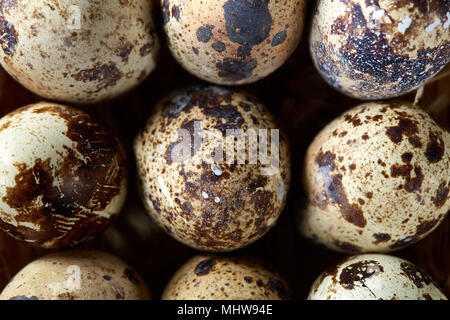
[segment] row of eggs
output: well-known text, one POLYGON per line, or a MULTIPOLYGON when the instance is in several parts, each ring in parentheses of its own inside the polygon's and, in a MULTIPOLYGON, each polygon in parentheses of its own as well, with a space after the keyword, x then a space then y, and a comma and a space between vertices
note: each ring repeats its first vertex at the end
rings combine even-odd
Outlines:
MULTIPOLYGON (((0 300, 51 300, 55 299, 82 300, 151 300, 151 294, 141 276, 130 266, 115 256, 97 250, 75 250, 47 255, 28 264, 9 282, 0 295, 0 300)), ((310 300, 362 299, 371 300, 448 300, 430 276, 412 263, 396 257, 380 254, 364 254, 346 258, 320 275, 312 285, 308 298, 310 300)), ((286 300, 292 298, 289 287, 276 271, 257 258, 245 257, 227 257, 211 255, 197 255, 183 264, 168 283, 162 295, 162 300, 286 300)))
MULTIPOLYGON (((34 1, 9 1, 1 4, 0 11, 1 51, 1 65, 25 87, 44 98, 71 103, 94 103, 119 96, 137 86, 155 69, 160 43, 158 39, 159 25, 163 28, 166 41, 174 57, 189 72, 206 81, 222 85, 240 85, 254 82, 266 77, 280 67, 294 51, 301 38, 306 18, 307 0, 290 0, 280 4, 275 1, 224 0, 208 2, 201 1, 162 0, 156 11, 152 2, 144 0, 128 2, 118 1, 59 1, 52 5, 45 0, 34 1)), ((445 1, 414 2, 408 1, 336 1, 320 0, 314 7, 309 40, 311 54, 316 67, 327 82, 342 93, 361 99, 382 99, 396 97, 416 89, 443 69, 450 57, 449 27, 450 23, 450 5, 445 1)))

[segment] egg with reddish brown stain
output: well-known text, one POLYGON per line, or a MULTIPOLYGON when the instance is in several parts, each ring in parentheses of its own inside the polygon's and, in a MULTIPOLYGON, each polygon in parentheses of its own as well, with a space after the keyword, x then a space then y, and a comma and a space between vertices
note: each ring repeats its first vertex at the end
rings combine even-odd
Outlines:
POLYGON ((200 255, 192 258, 183 265, 174 275, 165 289, 161 299, 166 300, 285 300, 290 299, 291 295, 287 285, 283 279, 270 267, 259 259, 243 257, 224 257, 209 255, 200 255))
POLYGON ((395 0, 368 0, 332 1, 320 0, 317 4, 313 17, 310 38, 310 49, 314 63, 322 76, 332 86, 345 94, 356 98, 370 100, 390 98, 405 94, 421 86, 445 67, 450 60, 450 2, 438 0, 401 1, 395 0))
POLYGON ((407 103, 395 102, 375 102, 360 105, 343 114, 328 125, 318 134, 308 149, 303 170, 303 182, 307 200, 306 205, 300 212, 300 230, 303 235, 336 250, 348 252, 382 252, 401 249, 422 239, 436 228, 443 220, 450 208, 450 134, 440 126, 424 111, 407 103))
POLYGON ((306 0, 271 1, 261 0, 220 0, 210 1, 194 0, 190 1, 176 0, 161 0, 163 15, 164 27, 168 44, 175 58, 189 72, 204 80, 218 84, 237 85, 255 82, 267 76, 279 68, 294 51, 301 37, 304 25, 306 0))
POLYGON ((75 244, 87 240, 110 224, 113 217, 119 213, 125 200, 127 187, 127 167, 125 154, 118 140, 101 124, 90 115, 74 108, 52 103, 41 103, 21 108, 3 117, 0 122, 0 229, 17 239, 23 240, 43 248, 58 248, 75 244))
POLYGON ((262 237, 276 222, 285 204, 290 182, 290 156, 286 139, 266 107, 249 95, 213 86, 197 86, 181 90, 161 101, 156 107, 153 114, 137 136, 134 142, 140 193, 147 210, 156 222, 175 238, 187 245, 197 249, 211 251, 229 251, 244 247, 262 237))
POLYGON ((60 252, 44 256, 28 264, 16 275, 4 289, 0 295, 0 300, 147 300, 151 298, 150 292, 142 278, 135 270, 122 260, 112 255, 100 251, 90 250, 77 250, 60 252))
POLYGON ((314 283, 308 296, 308 300, 447 300, 445 295, 432 278, 417 266, 407 261, 393 256, 378 254, 365 254, 346 258, 337 265, 330 268, 319 276, 314 283))
POLYGON ((0 62, 7 72, 28 89, 44 98, 77 104, 95 103, 111 99, 126 93, 143 81, 154 69, 159 45, 152 15, 152 2, 147 0, 129 1, 71 1, 65 0, 52 2, 41 0, 30 1, 14 0, 0 2, 0 62))

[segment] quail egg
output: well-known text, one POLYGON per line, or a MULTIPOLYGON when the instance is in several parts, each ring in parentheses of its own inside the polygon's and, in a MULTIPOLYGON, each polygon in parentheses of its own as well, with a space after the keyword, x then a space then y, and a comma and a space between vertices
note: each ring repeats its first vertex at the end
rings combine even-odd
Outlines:
POLYGON ((44 248, 58 248, 75 244, 88 239, 108 226, 112 218, 120 212, 126 196, 127 182, 127 170, 125 154, 118 140, 101 124, 90 115, 71 107, 46 102, 27 106, 17 110, 3 117, 0 122, 0 229, 17 239, 23 240, 44 248))
POLYGON ((308 149, 304 166, 304 187, 307 198, 307 203, 300 216, 300 230, 303 235, 336 250, 348 252, 384 252, 403 248, 422 239, 437 227, 443 220, 450 208, 450 134, 442 128, 424 111, 407 103, 395 102, 374 102, 360 105, 343 114, 328 125, 318 134, 308 149))
POLYGON ((294 51, 301 37, 304 23, 306 0, 290 0, 282 2, 261 0, 220 0, 210 1, 194 0, 190 1, 176 0, 161 0, 162 5, 164 28, 169 46, 175 58, 189 72, 204 80, 218 84, 236 85, 254 82, 265 77, 280 67, 294 51))
POLYGON ((333 1, 319 0, 314 12, 310 37, 310 50, 316 67, 328 83, 345 94, 358 98, 371 100, 396 97, 416 89, 440 71, 450 60, 450 2, 437 0, 425 1, 371 0, 333 1))
POLYGON ((284 280, 267 265, 256 259, 239 257, 223 257, 208 255, 199 255, 191 259, 182 266, 172 278, 164 291, 162 298, 164 300, 283 300, 290 299, 290 293, 284 280))
POLYGON ((176 239, 196 249, 210 251, 229 251, 243 247, 263 236, 276 222, 284 206, 290 182, 290 156, 286 139, 277 126, 268 110, 251 96, 212 86, 198 86, 181 90, 160 102, 145 126, 136 137, 134 144, 141 197, 148 211, 154 220, 176 239))
POLYGON ((377 254, 365 254, 347 258, 337 265, 332 267, 317 278, 312 287, 308 299, 311 300, 448 300, 431 277, 414 264, 399 258, 387 255, 377 254))
POLYGON ((0 295, 0 300, 148 300, 151 296, 148 288, 140 276, 127 264, 115 256, 100 251, 88 250, 79 250, 54 253, 47 255, 28 264, 13 278, 0 295))
POLYGON ((10 74, 24 86, 35 93, 48 99, 74 103, 93 103, 114 98, 129 91, 145 79, 155 67, 155 60, 158 49, 158 42, 152 15, 152 4, 149 0, 126 1, 98 1, 67 0, 51 1, 40 0, 28 1, 0 1, 0 63, 10 74))

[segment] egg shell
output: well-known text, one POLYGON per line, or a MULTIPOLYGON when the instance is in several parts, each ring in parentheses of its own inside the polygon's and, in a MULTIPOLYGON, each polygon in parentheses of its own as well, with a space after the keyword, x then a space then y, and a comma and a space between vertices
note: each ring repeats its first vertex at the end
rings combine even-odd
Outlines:
POLYGON ((100 251, 90 250, 77 250, 54 253, 40 258, 28 264, 13 278, 0 295, 0 300, 147 300, 151 298, 149 290, 140 275, 125 262, 114 256, 100 251))
POLYGON ((426 112, 407 103, 395 102, 375 102, 360 105, 343 114, 328 125, 318 134, 308 149, 305 160, 303 178, 305 191, 308 199, 307 204, 300 212, 300 230, 303 235, 336 250, 347 252, 382 252, 400 249, 418 241, 435 229, 443 220, 450 207, 449 191, 450 185, 450 135, 446 130, 438 126, 426 112))
POLYGON ((42 0, 27 1, 23 0, 0 1, 0 30, 1 38, 0 63, 12 76, 24 86, 35 93, 48 99, 80 104, 98 102, 114 98, 132 89, 144 80, 155 67, 155 60, 159 45, 153 21, 151 1, 146 0, 128 1, 101 1, 63 0, 50 2, 42 0))
POLYGON ((283 279, 263 262, 255 258, 235 257, 222 257, 210 255, 200 255, 192 258, 181 267, 172 278, 164 291, 162 298, 164 300, 282 300, 289 299, 290 295, 289 290, 283 279))
POLYGON ((416 89, 440 71, 450 60, 450 1, 430 0, 409 1, 403 0, 368 0, 334 1, 320 0, 317 4, 313 17, 310 38, 310 49, 314 63, 321 74, 328 83, 343 93, 361 99, 373 100, 396 97, 416 89))
POLYGON ((161 0, 162 5, 164 28, 169 46, 175 58, 189 72, 204 80, 218 84, 236 85, 254 82, 265 77, 280 67, 294 51, 302 35, 305 16, 305 0, 268 1, 262 0, 249 1, 245 0, 220 0, 210 1, 194 0, 190 1, 176 0, 161 0))
POLYGON ((127 170, 125 154, 118 140, 102 125, 90 115, 74 108, 52 103, 43 102, 21 108, 3 117, 0 121, 0 147, 2 151, 0 159, 0 228, 17 239, 23 240, 44 248, 57 248, 85 241, 108 226, 114 216, 119 213, 126 198, 127 184, 127 170))
POLYGON ((431 277, 415 265, 405 260, 392 256, 380 254, 365 254, 347 258, 331 268, 318 277, 311 289, 308 300, 447 300, 446 297, 431 277))
POLYGON ((276 222, 285 204, 290 182, 290 157, 287 140, 274 121, 273 117, 265 107, 250 96, 214 86, 199 86, 188 88, 166 98, 157 105, 152 116, 137 136, 134 143, 141 197, 148 211, 155 221, 172 236, 187 245, 200 250, 213 251, 229 251, 246 246, 263 236, 276 222), (267 148, 268 162, 262 164, 260 157, 251 162, 249 155, 255 155, 249 145, 249 139, 239 147, 236 141, 233 148, 226 130, 240 130, 241 138, 252 130, 269 138, 273 132, 279 132, 279 140, 269 145, 262 143, 267 148), (238 162, 238 149, 245 152, 246 162, 238 162), (188 142, 186 154, 178 154, 177 148, 188 142), (180 133, 179 129, 184 129, 184 133, 180 133), (266 133, 258 129, 267 129, 266 133))

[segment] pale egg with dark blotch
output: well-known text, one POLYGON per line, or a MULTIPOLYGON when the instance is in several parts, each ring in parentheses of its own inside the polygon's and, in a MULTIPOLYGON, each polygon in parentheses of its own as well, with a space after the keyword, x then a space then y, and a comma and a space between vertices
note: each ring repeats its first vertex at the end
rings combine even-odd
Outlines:
POLYGON ((127 165, 125 153, 118 139, 105 127, 93 117, 83 111, 67 106, 45 102, 24 107, 6 115, 0 121, 0 229, 17 239, 45 248, 58 248, 75 245, 89 239, 106 228, 120 211, 125 201, 127 190, 127 165))
POLYGON ((280 67, 295 50, 300 40, 305 22, 306 0, 290 0, 279 3, 275 1, 257 0, 252 1, 244 0, 221 0, 209 1, 195 0, 187 2, 180 0, 161 0, 164 25, 164 29, 170 49, 176 59, 187 71, 204 80, 217 84, 236 85, 252 83, 266 77, 280 67))
POLYGON ((334 1, 321 0, 317 2, 313 15, 310 37, 310 50, 315 66, 326 81, 335 88, 345 94, 359 99, 372 100, 396 97, 407 93, 424 84, 445 67, 450 60, 450 2, 437 0, 424 1, 390 0, 368 0, 334 1))
POLYGON ((28 89, 44 98, 78 104, 95 103, 115 98, 131 90, 139 84, 152 72, 156 65, 156 57, 159 45, 152 14, 152 2, 147 0, 129 1, 73 1, 63 0, 50 2, 42 0, 33 1, 0 1, 0 30, 1 38, 0 63, 8 73, 28 89))

